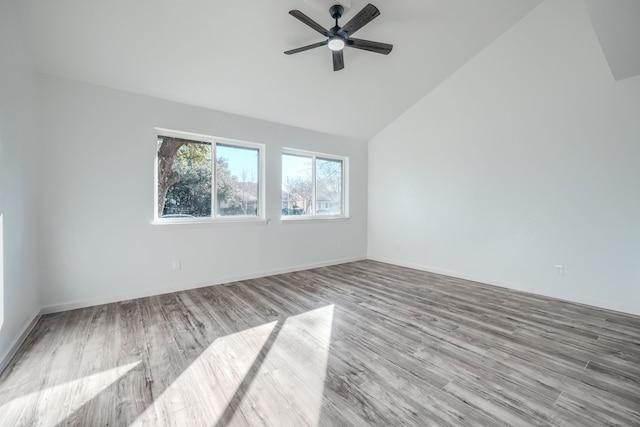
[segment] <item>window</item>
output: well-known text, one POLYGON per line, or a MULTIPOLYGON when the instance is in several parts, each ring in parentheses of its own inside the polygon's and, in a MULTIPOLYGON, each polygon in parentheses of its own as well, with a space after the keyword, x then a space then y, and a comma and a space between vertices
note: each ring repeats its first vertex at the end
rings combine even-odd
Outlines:
POLYGON ((284 219, 347 217, 346 179, 347 158, 303 151, 286 149, 282 155, 282 215, 284 219))
POLYGON ((158 130, 156 180, 157 185, 156 210, 156 219, 168 222, 186 222, 205 219, 260 219, 264 217, 262 180, 263 145, 170 131, 158 130))

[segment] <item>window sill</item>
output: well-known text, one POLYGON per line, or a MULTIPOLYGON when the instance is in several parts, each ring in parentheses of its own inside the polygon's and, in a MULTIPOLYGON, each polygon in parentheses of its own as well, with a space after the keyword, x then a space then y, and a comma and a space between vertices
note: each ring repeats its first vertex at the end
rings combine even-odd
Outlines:
POLYGON ((291 224, 320 223, 343 222, 349 221, 350 217, 343 216, 337 217, 325 217, 327 218, 319 217, 298 217, 281 217, 281 224, 291 224))
POLYGON ((168 220, 156 219, 150 223, 154 226, 160 226, 161 228, 168 227, 184 226, 189 227, 197 227, 195 226, 206 227, 249 226, 265 226, 269 224, 270 220, 250 218, 252 219, 245 218, 231 219, 210 219, 202 218, 204 219, 172 220, 168 220))

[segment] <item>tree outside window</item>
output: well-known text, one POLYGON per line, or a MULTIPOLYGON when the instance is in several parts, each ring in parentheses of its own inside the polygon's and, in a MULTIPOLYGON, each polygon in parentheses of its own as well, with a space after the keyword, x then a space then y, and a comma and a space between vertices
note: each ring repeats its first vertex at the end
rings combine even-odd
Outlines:
POLYGON ((157 154, 158 169, 157 176, 157 218, 201 218, 224 217, 255 217, 260 215, 259 177, 260 173, 260 148, 223 142, 212 142, 165 136, 160 135, 158 139, 157 154), (212 191, 215 184, 215 198, 212 191))
POLYGON ((302 152, 295 150, 286 150, 282 156, 282 218, 297 216, 304 217, 329 216, 345 216, 344 180, 346 158, 336 158, 314 153, 302 152))

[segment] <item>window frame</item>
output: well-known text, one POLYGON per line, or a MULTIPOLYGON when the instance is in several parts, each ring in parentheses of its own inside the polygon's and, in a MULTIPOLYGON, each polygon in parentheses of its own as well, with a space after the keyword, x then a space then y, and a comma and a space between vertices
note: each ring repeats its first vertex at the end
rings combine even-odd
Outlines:
MULTIPOLYGON (((290 221, 294 222, 299 221, 308 221, 317 222, 328 221, 345 220, 350 218, 349 213, 349 158, 345 156, 298 149, 293 148, 283 147, 281 151, 280 184, 282 187, 284 177, 282 167, 282 156, 287 154, 297 156, 311 157, 312 173, 313 215, 281 215, 281 221, 285 222, 290 221), (342 213, 330 215, 318 215, 316 212, 317 206, 316 183, 316 159, 327 160, 338 160, 342 162, 342 213)), ((280 200, 280 206, 282 206, 282 200, 280 200)), ((283 208, 280 208, 281 213, 283 208)))
POLYGON ((155 150, 154 161, 154 224, 196 224, 203 223, 218 224, 241 223, 266 223, 266 197, 265 144, 189 132, 172 130, 161 128, 154 128, 155 137, 154 144, 155 150), (211 144, 212 181, 211 208, 212 212, 210 217, 178 218, 163 218, 158 215, 158 149, 157 140, 162 137, 178 138, 196 142, 211 144), (235 147, 254 149, 258 150, 258 201, 257 215, 238 215, 220 216, 216 215, 218 204, 216 192, 216 172, 217 144, 235 147))

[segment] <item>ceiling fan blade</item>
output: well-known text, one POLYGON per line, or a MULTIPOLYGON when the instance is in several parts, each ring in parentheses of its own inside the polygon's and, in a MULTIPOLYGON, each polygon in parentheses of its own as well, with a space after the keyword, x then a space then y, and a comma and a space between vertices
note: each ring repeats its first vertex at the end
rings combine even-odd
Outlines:
POLYGON ((325 36, 328 37, 331 35, 326 29, 299 10, 292 10, 288 13, 293 16, 308 26, 325 36))
POLYGON ((393 45, 385 43, 359 39, 349 38, 347 41, 346 45, 350 47, 369 51, 381 54, 387 55, 393 50, 393 45))
POLYGON ((346 24, 341 28, 341 32, 345 32, 351 35, 378 16, 381 15, 379 11, 373 4, 368 4, 346 24))
POLYGON ((283 52, 288 55, 289 55, 297 53, 319 47, 327 45, 328 41, 329 40, 325 41, 324 41, 305 46, 298 48, 290 50, 283 52))
POLYGON ((338 71, 343 69, 344 67, 344 59, 343 50, 338 50, 340 51, 332 51, 333 57, 333 65, 334 71, 338 71))

